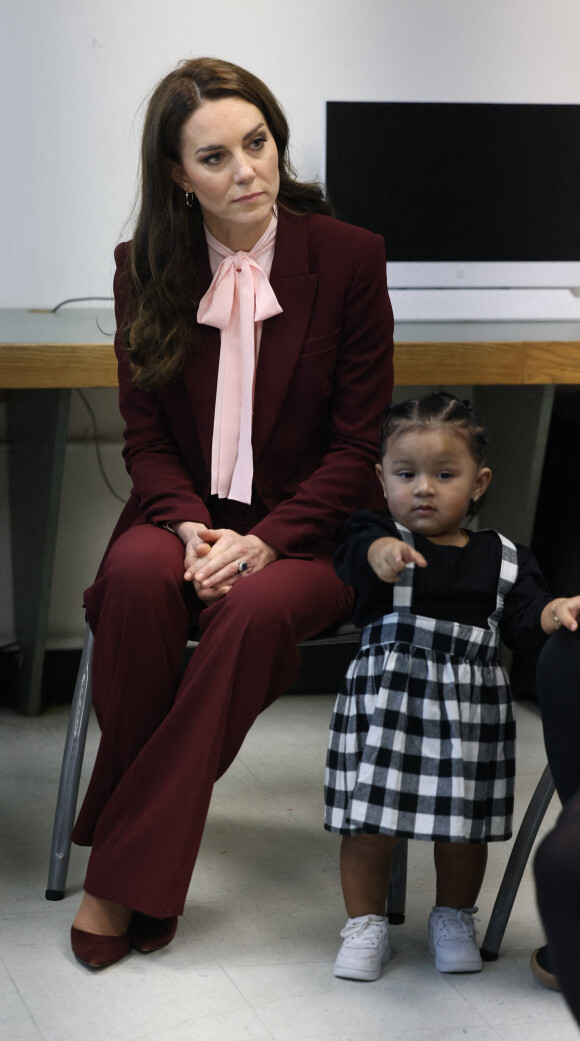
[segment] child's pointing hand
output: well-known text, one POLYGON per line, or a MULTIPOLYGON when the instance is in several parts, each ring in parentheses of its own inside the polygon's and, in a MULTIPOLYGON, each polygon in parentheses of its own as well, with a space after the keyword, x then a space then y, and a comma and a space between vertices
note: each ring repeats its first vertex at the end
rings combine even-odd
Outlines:
POLYGON ((400 572, 409 564, 414 563, 422 567, 427 566, 427 560, 413 547, 398 539, 387 536, 376 540, 370 545, 367 554, 368 562, 379 578, 383 581, 393 583, 397 582, 400 572))

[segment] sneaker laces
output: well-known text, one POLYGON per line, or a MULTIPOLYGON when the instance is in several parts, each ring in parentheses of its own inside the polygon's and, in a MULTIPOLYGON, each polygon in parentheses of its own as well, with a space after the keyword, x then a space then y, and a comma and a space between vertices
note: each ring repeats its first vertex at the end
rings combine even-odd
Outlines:
POLYGON ((379 943, 386 931, 386 920, 378 916, 372 916, 368 915, 361 919, 349 919, 340 934, 350 947, 374 947, 379 943))
MULTIPOLYGON (((438 921, 439 928, 441 929, 441 939, 449 939, 455 941, 474 941, 476 930, 475 923, 480 920, 474 917, 473 912, 457 909, 447 911, 436 911, 435 916, 438 921)), ((478 910, 478 908, 473 908, 474 912, 478 910)))

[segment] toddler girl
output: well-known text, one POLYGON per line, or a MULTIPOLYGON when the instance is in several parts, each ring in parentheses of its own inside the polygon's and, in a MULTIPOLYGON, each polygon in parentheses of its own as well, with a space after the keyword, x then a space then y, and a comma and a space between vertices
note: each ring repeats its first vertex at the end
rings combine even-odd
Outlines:
POLYGON ((513 802, 515 726, 508 678, 498 663, 498 641, 530 653, 562 625, 577 630, 580 597, 551 599, 533 554, 492 530, 469 532, 461 524, 477 509, 492 477, 485 463, 486 434, 470 403, 441 392, 390 407, 383 425, 377 471, 389 509, 384 515, 358 511, 348 523, 348 539, 337 552, 335 564, 339 576, 358 591, 355 621, 363 628, 360 646, 339 693, 331 723, 325 787, 325 828, 342 834, 341 878, 348 918, 334 970, 336 977, 375 980, 391 954, 385 908, 393 846, 403 837, 433 840, 436 875, 436 903, 429 917, 429 948, 441 972, 476 972, 482 969, 472 916, 486 867, 487 842, 510 838, 513 802))

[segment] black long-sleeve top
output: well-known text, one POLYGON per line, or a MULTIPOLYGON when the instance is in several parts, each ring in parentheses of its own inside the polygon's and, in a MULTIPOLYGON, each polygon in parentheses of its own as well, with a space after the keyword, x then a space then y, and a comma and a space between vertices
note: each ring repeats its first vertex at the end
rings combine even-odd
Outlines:
MULTIPOLYGON (((416 567, 414 572, 412 610, 417 614, 487 628, 487 619, 495 610, 502 551, 501 541, 494 530, 471 532, 468 543, 461 548, 436 544, 420 534, 412 533, 416 548, 427 560, 427 568, 416 567)), ((381 581, 367 561, 368 548, 375 540, 388 536, 401 538, 394 522, 387 514, 358 511, 348 521, 346 527, 347 539, 338 549, 334 559, 336 571, 344 582, 354 587, 357 593, 354 622, 361 627, 393 610, 393 584, 381 581)), ((527 652, 537 651, 546 638, 540 623, 540 616, 551 595, 535 558, 529 549, 517 543, 518 576, 514 586, 506 597, 500 627, 501 637, 509 648, 527 652)))

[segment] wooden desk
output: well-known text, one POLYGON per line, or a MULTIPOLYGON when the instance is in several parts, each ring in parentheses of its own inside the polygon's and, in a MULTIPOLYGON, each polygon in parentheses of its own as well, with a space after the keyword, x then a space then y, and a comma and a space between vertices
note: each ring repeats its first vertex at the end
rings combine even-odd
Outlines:
POLYGON ((580 323, 566 322, 464 323, 410 323, 397 326, 395 332, 395 372, 397 385, 513 385, 580 384, 580 323))
POLYGON ((45 388, 66 389, 78 387, 115 387, 117 383, 116 359, 113 348, 115 322, 113 308, 69 308, 53 313, 0 309, 0 387, 6 389, 40 389, 45 388))
MULTIPOLYGON (((112 307, 62 310, 55 314, 16 310, 0 310, 0 387, 9 390, 10 488, 15 626, 22 653, 20 708, 29 715, 40 711, 42 672, 71 393, 73 387, 116 387, 117 378, 113 345, 114 319, 112 307)), ((490 447, 492 456, 503 460, 494 477, 495 499, 482 519, 522 542, 530 540, 555 384, 580 383, 580 323, 465 323, 418 323, 399 325, 396 330, 395 366, 397 386, 438 386, 475 385, 474 397, 494 435, 490 447)))
MULTIPOLYGON (((396 327, 395 367, 397 385, 515 385, 574 384, 580 382, 580 323, 564 322, 540 323, 411 323, 396 327)), ((115 321, 112 308, 63 310, 54 314, 9 310, 0 311, 0 388, 36 388, 113 387, 117 385, 116 363, 112 345, 115 321)))

